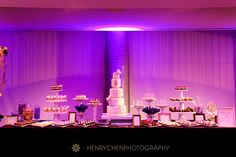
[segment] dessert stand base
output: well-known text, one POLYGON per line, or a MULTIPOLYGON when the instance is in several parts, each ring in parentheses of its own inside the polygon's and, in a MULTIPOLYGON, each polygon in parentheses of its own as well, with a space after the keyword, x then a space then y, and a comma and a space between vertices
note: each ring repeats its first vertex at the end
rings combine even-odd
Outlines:
POLYGON ((174 120, 184 120, 182 119, 187 120, 193 120, 193 114, 196 112, 171 112, 171 119, 174 120))
POLYGON ((53 121, 57 121, 56 122, 60 121, 60 119, 59 114, 54 114, 53 117, 53 121))

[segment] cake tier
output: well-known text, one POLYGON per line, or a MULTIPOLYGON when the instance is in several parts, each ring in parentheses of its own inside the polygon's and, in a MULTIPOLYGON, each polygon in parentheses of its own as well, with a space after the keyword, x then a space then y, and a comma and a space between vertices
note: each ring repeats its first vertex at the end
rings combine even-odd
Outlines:
POLYGON ((110 115, 117 116, 122 115, 126 115, 127 114, 126 107, 125 105, 116 107, 110 106, 108 106, 107 109, 107 114, 110 115))
POLYGON ((112 79, 111 82, 111 86, 114 88, 120 88, 121 86, 121 79, 112 79))
POLYGON ((123 96, 123 88, 111 88, 110 91, 110 97, 113 98, 122 98, 123 96))
POLYGON ((125 105, 124 104, 124 98, 110 98, 109 101, 109 106, 116 107, 125 105))

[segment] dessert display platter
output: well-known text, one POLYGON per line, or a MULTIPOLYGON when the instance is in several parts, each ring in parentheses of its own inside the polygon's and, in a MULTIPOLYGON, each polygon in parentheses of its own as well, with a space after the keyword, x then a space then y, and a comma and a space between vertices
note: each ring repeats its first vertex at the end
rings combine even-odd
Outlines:
POLYGON ((62 114, 67 114, 69 112, 69 108, 68 104, 67 106, 62 106, 58 103, 67 102, 67 95, 59 95, 59 92, 63 91, 62 87, 64 86, 60 84, 54 84, 52 85, 51 86, 51 92, 52 90, 55 94, 54 95, 50 95, 46 96, 46 102, 53 103, 53 107, 45 107, 43 108, 44 112, 49 114, 53 114, 53 121, 60 121, 59 115, 62 114))
POLYGON ((146 94, 144 98, 142 98, 142 100, 147 102, 149 107, 150 105, 151 107, 151 103, 157 100, 152 94, 147 94, 147 96, 146 94))
POLYGON ((175 106, 174 108, 170 107, 169 110, 172 112, 178 113, 179 115, 178 120, 185 120, 185 115, 190 113, 193 114, 195 113, 193 108, 189 107, 185 107, 185 103, 192 103, 194 102, 192 97, 185 97, 183 93, 188 91, 188 87, 186 86, 176 86, 175 89, 175 91, 180 92, 180 96, 178 97, 171 97, 170 100, 174 102, 178 103, 178 107, 176 108, 175 106))
POLYGON ((85 96, 87 95, 76 95, 73 99, 73 100, 78 101, 81 103, 88 100, 90 99, 85 96))

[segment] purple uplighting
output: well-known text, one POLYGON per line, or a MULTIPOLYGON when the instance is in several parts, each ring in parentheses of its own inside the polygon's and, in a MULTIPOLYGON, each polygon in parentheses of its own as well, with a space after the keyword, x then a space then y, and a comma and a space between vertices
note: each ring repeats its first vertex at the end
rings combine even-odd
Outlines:
POLYGON ((0 0, 0 149, 0 153, 9 156, 25 156, 37 153, 37 156, 59 157, 64 156, 89 156, 101 154, 131 154, 135 155, 162 154, 188 155, 194 153, 200 157, 208 151, 212 157, 221 153, 235 154, 235 145, 230 143, 236 143, 236 0, 205 0, 147 0, 143 1, 131 0, 121 0, 117 1, 105 0, 0 0))
MULTIPOLYGON (((2 95, 0 99, 0 113, 8 115, 14 111, 19 102, 23 98, 26 104, 35 107, 39 103, 40 115, 35 116, 44 119, 52 119, 51 114, 46 114, 41 108, 51 106, 44 101, 46 96, 51 95, 50 85, 56 82, 62 84, 64 89, 61 93, 68 96, 68 101, 61 105, 70 105, 71 111, 75 111, 73 96, 83 94, 92 99, 99 99, 103 105, 99 107, 96 119, 100 119, 108 103, 106 99, 110 91, 112 73, 118 69, 122 71, 122 90, 127 110, 134 115, 136 110, 131 107, 134 100, 141 101, 145 95, 150 94, 159 99, 165 99, 169 106, 175 106, 176 102, 170 101, 170 97, 178 95, 173 90, 175 86, 184 85, 189 86, 188 96, 194 99, 199 98, 204 107, 205 111, 209 102, 213 101, 220 107, 235 107, 235 42, 235 31, 221 29, 232 29, 235 25, 236 5, 229 2, 224 8, 219 8, 220 3, 213 5, 208 2, 202 2, 203 7, 198 6, 193 7, 192 3, 187 4, 185 0, 181 2, 184 6, 179 8, 177 4, 172 4, 172 7, 167 7, 165 2, 161 3, 152 0, 150 7, 135 9, 132 5, 122 1, 120 8, 112 2, 103 3, 107 8, 102 5, 96 9, 92 3, 71 4, 64 7, 65 0, 59 0, 57 7, 51 7, 52 4, 41 3, 41 7, 35 7, 33 2, 27 7, 17 7, 21 4, 4 2, 0 11, 0 35, 0 45, 6 46, 9 50, 9 54, 6 58, 6 71, 3 71, 2 95), (228 8, 229 3, 233 7, 228 8), (213 31, 210 29, 218 29, 213 31)), ((84 117, 88 119, 92 117, 92 108, 88 108, 84 117)), ((146 6, 146 2, 136 2, 135 5, 146 6)), ((191 107, 195 106, 192 102, 186 105, 191 107)), ((67 119, 67 115, 61 115, 62 119, 67 119)))

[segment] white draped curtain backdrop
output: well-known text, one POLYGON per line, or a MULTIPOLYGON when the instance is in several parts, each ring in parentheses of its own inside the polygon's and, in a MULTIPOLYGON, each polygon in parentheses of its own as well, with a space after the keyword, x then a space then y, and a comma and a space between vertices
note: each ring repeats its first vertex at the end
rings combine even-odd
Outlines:
POLYGON ((64 86, 63 96, 65 93, 68 97, 68 104, 72 104, 71 109, 73 112, 75 103, 72 99, 76 94, 85 94, 88 96, 96 98, 103 99, 104 76, 105 32, 90 32, 68 31, 0 31, 0 43, 9 48, 9 54, 7 57, 8 66, 7 73, 7 85, 3 92, 3 97, 0 98, 0 112, 7 114, 16 109, 18 102, 23 98, 25 102, 32 106, 39 105, 43 107, 52 105, 45 102, 45 96, 54 94, 50 90, 50 85, 55 82, 62 83, 64 86))
POLYGON ((1 31, 0 43, 7 45, 9 48, 10 53, 8 57, 8 87, 17 86, 43 80, 54 79, 58 77, 62 77, 81 74, 86 75, 100 76, 103 75, 103 63, 105 43, 105 34, 101 32, 85 32, 41 31, 1 31))
MULTIPOLYGON (((185 95, 194 97, 199 96, 204 104, 212 100, 221 106, 230 106, 234 105, 234 35, 232 31, 155 31, 151 32, 128 32, 126 38, 129 56, 129 77, 130 104, 133 100, 142 98, 147 93, 152 93, 159 99, 168 99, 172 96, 179 96, 173 90, 176 85, 188 85, 191 89, 185 95)), ((45 101, 45 96, 51 93, 49 86, 53 83, 57 81, 65 85, 63 94, 67 94, 70 100, 67 104, 72 104, 71 109, 75 103, 71 100, 74 95, 83 93, 93 98, 99 98, 103 101, 105 84, 104 79, 106 74, 105 70, 105 53, 107 46, 106 38, 107 32, 54 31, 14 31, 6 30, 0 32, 0 44, 9 48, 9 54, 7 57, 8 66, 7 77, 7 85, 3 92, 3 97, 0 97, 0 111, 9 114, 14 109, 21 98, 24 98, 27 103, 32 104, 39 104, 43 107, 48 105, 45 101)))
MULTIPOLYGON (((213 100, 220 106, 234 106, 234 35, 232 31, 157 31, 155 32, 133 32, 129 33, 130 71, 130 85, 131 101, 142 98, 147 93, 151 93, 159 99, 164 99, 168 100, 172 96, 177 96, 180 94, 173 91, 176 85, 189 85, 190 91, 185 94, 187 96, 200 97, 201 102, 205 104, 209 101, 213 100)), ((174 105, 169 100, 167 103, 174 105)))

